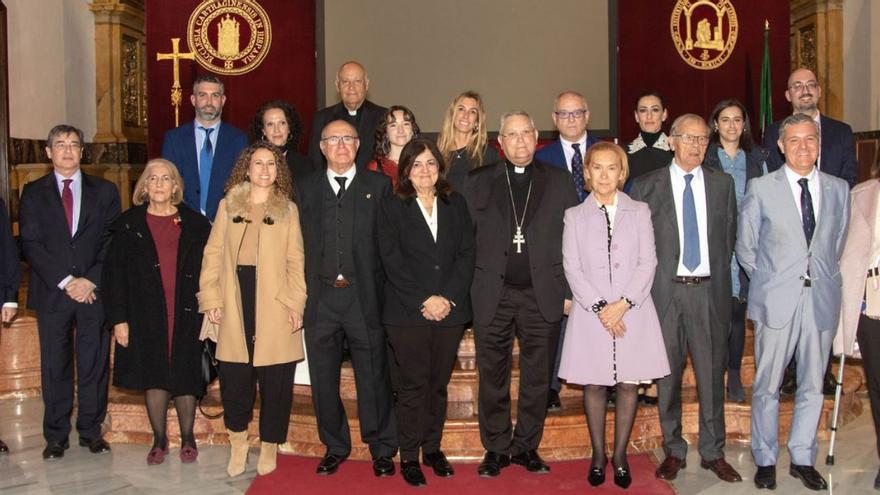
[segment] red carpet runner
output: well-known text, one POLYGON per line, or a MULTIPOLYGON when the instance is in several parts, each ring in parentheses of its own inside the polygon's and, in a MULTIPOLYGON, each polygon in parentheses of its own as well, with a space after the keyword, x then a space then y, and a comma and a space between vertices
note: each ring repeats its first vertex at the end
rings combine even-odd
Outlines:
POLYGON ((646 455, 633 455, 628 458, 632 470, 633 484, 625 491, 614 485, 612 472, 609 465, 606 481, 601 487, 594 489, 586 482, 589 461, 554 462, 550 464, 552 473, 544 475, 529 474, 522 467, 514 465, 504 469, 500 477, 493 479, 479 478, 476 473, 476 464, 453 464, 457 473, 452 479, 442 479, 435 477, 429 468, 422 467, 428 482, 427 488, 415 489, 405 484, 398 471, 393 478, 377 478, 373 476, 371 464, 366 462, 347 461, 341 465, 338 472, 331 476, 319 476, 315 474, 315 468, 320 459, 278 455, 277 471, 265 476, 256 476, 247 493, 253 495, 288 493, 307 493, 319 495, 411 495, 424 494, 457 495, 528 495, 566 493, 653 495, 674 495, 674 491, 668 483, 655 479, 654 474, 655 467, 646 455))

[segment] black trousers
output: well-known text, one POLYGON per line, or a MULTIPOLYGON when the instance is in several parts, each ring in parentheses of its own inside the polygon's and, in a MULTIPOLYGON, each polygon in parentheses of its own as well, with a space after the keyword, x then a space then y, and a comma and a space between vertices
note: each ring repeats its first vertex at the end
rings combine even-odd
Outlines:
POLYGON ((67 441, 71 428, 70 420, 74 401, 74 353, 76 366, 78 410, 76 428, 81 438, 92 439, 101 437, 101 427, 107 411, 109 376, 109 354, 110 332, 104 325, 104 313, 100 299, 92 304, 82 304, 69 300, 54 311, 42 311, 37 314, 38 331, 40 344, 42 397, 44 404, 43 433, 47 443, 67 441))
POLYGON ((367 444, 373 457, 394 456, 397 450, 397 427, 393 407, 385 330, 381 327, 371 327, 365 321, 355 284, 343 289, 325 285, 317 299, 317 324, 304 330, 312 388, 312 395, 320 439, 327 448, 327 454, 347 457, 352 449, 348 421, 339 391, 344 340, 348 344, 355 375, 359 418, 362 441, 367 444))
POLYGON ((730 334, 728 342, 728 363, 727 368, 738 371, 740 370, 745 346, 746 314, 746 310, 747 306, 746 301, 738 298, 733 298, 730 324, 730 334))
POLYGON ((544 320, 538 308, 533 289, 504 286, 494 319, 488 326, 475 325, 476 360, 479 372, 479 420, 482 444, 487 451, 515 454, 538 448, 542 436, 554 354, 559 336, 559 321, 549 322, 544 320), (516 428, 512 430, 510 388, 513 342, 515 337, 518 341, 520 378, 516 428))
POLYGON ((859 321, 857 333, 857 339, 862 359, 862 363, 866 378, 867 389, 871 407, 872 417, 874 424, 878 455, 880 455, 880 321, 861 315, 859 321))
POLYGON ((257 384, 260 391, 260 405, 259 432, 261 441, 271 443, 283 443, 287 441, 293 393, 293 379, 295 368, 295 362, 264 366, 253 366, 253 357, 255 330, 255 266, 238 266, 237 271, 241 296, 245 334, 249 357, 249 363, 219 362, 218 367, 222 400, 224 408, 224 422, 227 429, 234 432, 246 431, 253 416, 253 406, 255 399, 257 384))
POLYGON ((447 411, 447 387, 452 373, 464 326, 454 326, 448 327, 433 325, 406 327, 386 325, 386 330, 399 366, 398 384, 398 434, 401 461, 418 461, 420 448, 423 453, 434 453, 439 450, 447 411))

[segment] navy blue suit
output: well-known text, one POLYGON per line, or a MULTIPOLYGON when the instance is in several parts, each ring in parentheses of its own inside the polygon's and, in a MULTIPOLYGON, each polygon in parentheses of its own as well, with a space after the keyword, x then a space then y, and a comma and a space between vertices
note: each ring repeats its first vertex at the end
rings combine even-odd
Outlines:
MULTIPOLYGON (((535 154, 535 159, 570 172, 569 165, 566 161, 561 139, 557 139, 540 149, 535 154)), ((586 152, 591 146, 600 140, 593 137, 588 134, 587 136, 585 149, 581 150, 582 156, 586 157, 586 152)))
MULTIPOLYGON (((844 179, 851 188, 856 184, 858 177, 858 166, 855 150, 855 142, 851 126, 845 123, 820 114, 821 137, 820 168, 822 172, 844 179)), ((777 121, 766 129, 763 140, 764 146, 768 151, 767 165, 769 173, 778 169, 785 163, 784 156, 777 143, 781 121, 777 121)))
POLYGON ((43 432, 47 443, 66 443, 71 429, 70 419, 74 401, 74 353, 76 357, 76 384, 78 408, 76 426, 81 439, 99 439, 107 407, 110 333, 104 326, 103 296, 101 284, 103 262, 110 239, 108 227, 120 213, 120 197, 115 185, 104 179, 82 173, 80 212, 76 233, 71 236, 55 175, 50 173, 25 185, 21 198, 19 215, 22 251, 31 268, 28 284, 27 307, 36 311, 41 357, 41 380, 44 405, 43 432), (57 285, 68 276, 85 278, 97 286, 95 291, 96 299, 92 304, 80 303, 73 300, 57 285))
MULTIPOLYGON (((195 139, 194 120, 165 133, 161 156, 174 163, 180 172, 184 183, 184 202, 195 211, 200 211, 200 190, 198 158, 195 139)), ((212 223, 216 214, 219 202, 224 196, 223 189, 239 154, 247 145, 247 137, 242 131, 227 123, 221 122, 215 146, 205 215, 212 223)))

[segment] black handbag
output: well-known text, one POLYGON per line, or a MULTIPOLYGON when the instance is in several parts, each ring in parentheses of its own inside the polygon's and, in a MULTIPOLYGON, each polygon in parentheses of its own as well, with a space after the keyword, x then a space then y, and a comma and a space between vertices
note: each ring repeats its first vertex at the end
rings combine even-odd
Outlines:
POLYGON ((199 399, 199 409, 203 416, 209 419, 216 419, 223 416, 224 412, 222 409, 217 415, 207 414, 202 408, 201 400, 207 395, 207 388, 218 378, 218 362, 215 357, 216 347, 216 343, 209 339, 203 341, 201 360, 202 395, 199 399))

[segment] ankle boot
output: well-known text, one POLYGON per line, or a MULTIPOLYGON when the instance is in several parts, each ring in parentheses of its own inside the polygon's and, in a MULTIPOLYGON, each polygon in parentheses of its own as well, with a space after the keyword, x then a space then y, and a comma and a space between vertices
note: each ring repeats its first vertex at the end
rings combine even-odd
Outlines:
POLYGON ((230 458, 227 469, 227 472, 230 477, 234 477, 243 473, 246 465, 248 452, 248 447, 247 430, 239 432, 227 431, 230 443, 230 458))
POLYGON ((257 471, 259 475, 265 475, 273 472, 276 468, 276 457, 278 444, 265 442, 261 442, 261 448, 257 466, 257 471))

